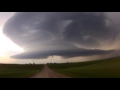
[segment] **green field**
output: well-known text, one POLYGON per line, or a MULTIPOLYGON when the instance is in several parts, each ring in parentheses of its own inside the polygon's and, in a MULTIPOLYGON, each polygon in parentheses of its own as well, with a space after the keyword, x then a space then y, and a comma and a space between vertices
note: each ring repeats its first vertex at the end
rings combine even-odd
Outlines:
POLYGON ((43 67, 43 65, 12 65, 8 64, 10 65, 5 64, 1 64, 3 65, 0 65, 0 78, 26 78, 31 76, 40 71, 43 67))
POLYGON ((71 77, 76 78, 120 78, 120 56, 119 58, 105 59, 106 60, 93 61, 85 62, 77 63, 61 64, 52 64, 48 66, 55 71, 71 77))

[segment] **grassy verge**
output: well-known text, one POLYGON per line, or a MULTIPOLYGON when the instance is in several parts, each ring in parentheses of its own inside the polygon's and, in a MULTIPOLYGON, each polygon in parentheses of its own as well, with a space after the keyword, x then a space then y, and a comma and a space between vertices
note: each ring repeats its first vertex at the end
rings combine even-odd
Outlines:
POLYGON ((43 67, 43 65, 6 65, 2 64, 4 65, 0 65, 0 78, 26 78, 31 76, 40 71, 43 67))
POLYGON ((61 64, 49 65, 50 68, 58 72, 71 77, 78 78, 120 78, 120 58, 114 58, 110 59, 96 61, 92 61, 86 62, 77 63, 61 64))

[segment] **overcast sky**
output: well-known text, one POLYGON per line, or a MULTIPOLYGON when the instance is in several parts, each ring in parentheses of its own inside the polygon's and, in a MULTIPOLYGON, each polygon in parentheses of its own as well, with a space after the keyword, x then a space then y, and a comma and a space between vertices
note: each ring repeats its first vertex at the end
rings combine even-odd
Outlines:
MULTIPOLYGON (((5 55, 11 56, 11 62, 18 63, 27 63, 32 61, 33 60, 37 60, 35 61, 41 63, 46 62, 66 62, 71 61, 69 62, 82 61, 95 59, 99 59, 108 57, 119 56, 120 42, 120 29, 119 31, 120 25, 120 13, 118 12, 113 12, 115 13, 109 12, 19 12, 15 13, 11 12, 1 12, 0 15, 0 27, 1 27, 3 31, 2 35, 5 35, 11 42, 9 43, 13 43, 10 48, 14 47, 13 48, 13 50, 8 49, 5 55), (23 48, 24 52, 21 52, 23 48), (16 47, 15 49, 15 45, 17 45, 16 47), (22 53, 20 54, 17 53, 22 53)), ((5 40, 0 43, 2 43, 5 41, 9 42, 5 40)), ((7 44, 6 47, 8 46, 7 44)))

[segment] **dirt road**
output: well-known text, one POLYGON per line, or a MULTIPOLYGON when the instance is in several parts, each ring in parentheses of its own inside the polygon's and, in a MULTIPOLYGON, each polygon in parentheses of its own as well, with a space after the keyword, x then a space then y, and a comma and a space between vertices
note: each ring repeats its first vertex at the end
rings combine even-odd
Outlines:
POLYGON ((70 77, 60 74, 52 70, 46 65, 45 65, 42 71, 36 74, 29 78, 70 78, 70 77))

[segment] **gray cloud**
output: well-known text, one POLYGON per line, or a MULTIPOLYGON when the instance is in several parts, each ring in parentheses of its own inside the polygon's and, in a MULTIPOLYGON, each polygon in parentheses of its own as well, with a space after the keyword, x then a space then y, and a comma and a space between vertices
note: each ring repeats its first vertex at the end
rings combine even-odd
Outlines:
POLYGON ((17 13, 11 18, 5 24, 3 32, 17 44, 25 49, 26 54, 22 54, 14 57, 25 58, 47 58, 47 57, 52 55, 56 55, 64 57, 85 56, 92 55, 101 54, 105 52, 109 52, 109 50, 103 50, 107 47, 111 48, 109 47, 114 47, 111 49, 116 49, 116 45, 118 49, 119 48, 118 43, 120 42, 118 41, 120 32, 119 31, 119 25, 118 14, 114 13, 93 12, 21 12, 17 13), (99 52, 98 50, 94 50, 96 48, 97 49, 103 49, 99 52), (81 52, 80 48, 85 49, 81 51, 83 52, 82 53, 78 53, 81 52), (116 18, 112 17, 116 15, 116 18), (79 50, 79 52, 73 52, 76 51, 79 50), (35 53, 30 53, 30 52, 34 52, 35 53), (47 51, 48 52, 50 53, 48 55, 47 51), (64 51, 65 52, 67 53, 65 55, 64 51), (71 50, 70 54, 69 50, 71 50), (117 21, 116 23, 115 18, 117 21), (94 49, 93 50, 89 50, 92 49, 94 49))
POLYGON ((50 56, 60 56, 64 58, 68 58, 81 56, 85 56, 100 55, 109 54, 114 52, 114 50, 106 50, 108 51, 104 50, 91 50, 85 49, 82 49, 78 50, 60 50, 48 51, 44 51, 40 52, 42 51, 36 52, 23 53, 18 55, 12 56, 12 58, 25 59, 44 59, 49 57, 50 56))

